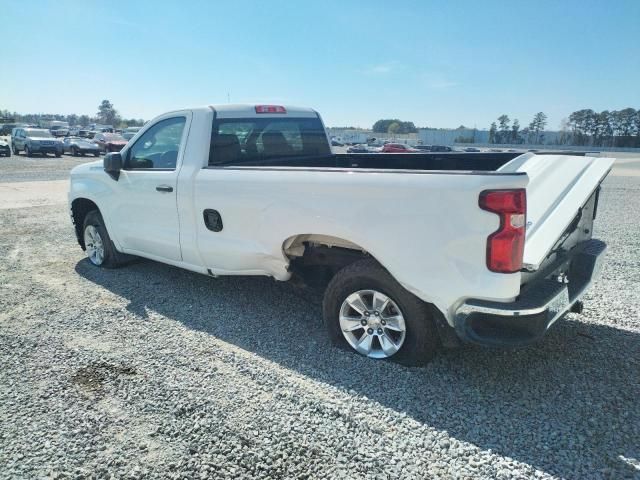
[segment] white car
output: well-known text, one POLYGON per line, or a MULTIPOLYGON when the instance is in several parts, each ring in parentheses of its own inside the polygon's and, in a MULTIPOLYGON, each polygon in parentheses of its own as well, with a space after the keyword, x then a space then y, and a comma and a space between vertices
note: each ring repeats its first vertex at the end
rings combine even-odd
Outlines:
POLYGON ((464 340, 485 345, 524 345, 539 339, 567 310, 580 311, 580 299, 599 269, 606 245, 591 237, 600 184, 610 170, 614 159, 582 156, 503 153, 332 154, 321 118, 313 109, 267 105, 224 105, 172 111, 151 121, 118 153, 106 154, 104 161, 81 165, 72 170, 69 197, 71 215, 79 243, 94 266, 112 268, 136 255, 208 275, 265 275, 284 282, 296 276, 311 284, 326 285, 323 306, 325 324, 332 340, 370 358, 391 358, 408 365, 428 362, 440 345, 450 346, 464 340))

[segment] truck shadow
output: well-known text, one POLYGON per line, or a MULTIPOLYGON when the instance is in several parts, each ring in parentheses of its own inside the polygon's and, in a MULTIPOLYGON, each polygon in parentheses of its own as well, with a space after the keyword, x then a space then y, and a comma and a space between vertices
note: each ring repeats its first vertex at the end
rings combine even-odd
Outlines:
POLYGON ((302 295, 292 287, 266 278, 230 277, 214 279, 150 261, 141 261, 121 270, 100 270, 81 260, 75 267, 77 274, 128 300, 127 310, 145 319, 149 310, 252 352, 311 378, 367 397, 396 412, 403 412, 422 424, 446 432, 453 437, 561 477, 574 477, 576 471, 585 468, 596 476, 632 477, 640 473, 624 458, 640 460, 640 337, 637 333, 579 321, 573 316, 560 322, 541 343, 524 349, 510 350, 486 349, 470 346, 442 353, 425 368, 408 368, 389 362, 376 362, 330 346, 321 319, 320 299, 309 295, 302 295), (574 428, 568 437, 566 424, 574 428))

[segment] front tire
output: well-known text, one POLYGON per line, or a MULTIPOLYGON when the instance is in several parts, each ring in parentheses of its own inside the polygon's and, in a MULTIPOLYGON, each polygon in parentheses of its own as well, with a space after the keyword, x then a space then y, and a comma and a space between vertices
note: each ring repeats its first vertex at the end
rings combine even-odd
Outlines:
POLYGON ((403 288, 379 263, 372 259, 363 259, 349 265, 338 272, 330 282, 325 293, 323 304, 324 321, 332 342, 338 346, 355 351, 370 358, 379 359, 389 359, 408 366, 419 366, 428 363, 437 352, 439 345, 439 338, 430 306, 403 288))
POLYGON ((32 157, 33 155, 33 154, 29 146, 25 146, 25 153, 27 157, 32 157))
POLYGON ((119 254, 115 249, 103 221, 101 215, 96 209, 86 214, 83 226, 83 236, 85 248, 89 261, 95 266, 103 268, 116 268, 125 263, 122 258, 122 254, 119 254))
POLYGON ((16 156, 20 153, 19 152, 18 148, 14 145, 12 145, 12 149, 13 155, 17 155, 16 156))

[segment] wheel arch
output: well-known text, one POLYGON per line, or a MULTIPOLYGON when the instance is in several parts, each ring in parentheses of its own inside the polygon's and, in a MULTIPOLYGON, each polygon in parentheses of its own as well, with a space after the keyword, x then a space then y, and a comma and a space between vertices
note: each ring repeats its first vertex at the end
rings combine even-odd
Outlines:
POLYGON ((81 197, 74 199, 71 203, 71 214, 78 242, 84 251, 85 249, 84 238, 82 230, 86 215, 91 211, 96 210, 100 213, 100 210, 96 203, 88 198, 81 197))
POLYGON ((289 259, 289 269, 295 277, 312 286, 322 286, 328 283, 339 270, 356 261, 365 258, 373 258, 377 261, 365 248, 351 241, 336 236, 316 233, 305 233, 290 236, 282 243, 282 250, 285 257, 289 259))

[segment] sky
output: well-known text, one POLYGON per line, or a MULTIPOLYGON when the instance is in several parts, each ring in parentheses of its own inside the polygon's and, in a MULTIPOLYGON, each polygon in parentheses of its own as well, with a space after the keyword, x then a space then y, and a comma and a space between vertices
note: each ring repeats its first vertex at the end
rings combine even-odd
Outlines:
POLYGON ((172 109, 223 103, 272 103, 315 107, 329 126, 352 126, 368 128, 379 118, 398 118, 423 127, 487 127, 503 112, 525 126, 539 110, 548 114, 550 129, 557 129, 562 119, 577 109, 614 110, 629 107, 640 108, 640 0, 494 1, 490 0, 422 1, 311 1, 249 0, 237 1, 0 0, 1 49, 0 78, 0 108, 23 113, 95 114, 100 100, 109 99, 123 117, 148 119, 172 109))

